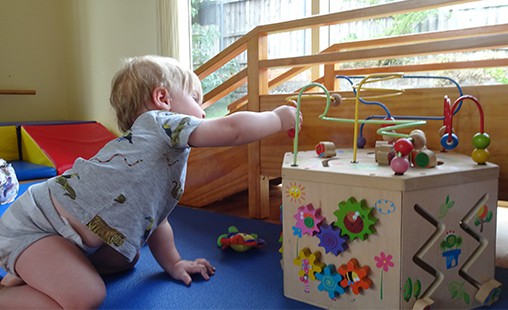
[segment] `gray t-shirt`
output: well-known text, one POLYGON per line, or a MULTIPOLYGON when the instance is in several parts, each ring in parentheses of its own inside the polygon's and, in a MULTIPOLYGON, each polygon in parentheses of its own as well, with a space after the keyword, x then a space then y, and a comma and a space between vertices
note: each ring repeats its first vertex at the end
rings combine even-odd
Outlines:
POLYGON ((78 219, 105 242, 131 261, 156 227, 170 214, 183 194, 188 156, 190 151, 188 143, 189 136, 202 120, 191 116, 162 111, 150 111, 138 116, 131 129, 122 136, 108 143, 92 158, 88 160, 77 158, 72 168, 61 175, 48 180, 51 193, 66 210, 78 219))

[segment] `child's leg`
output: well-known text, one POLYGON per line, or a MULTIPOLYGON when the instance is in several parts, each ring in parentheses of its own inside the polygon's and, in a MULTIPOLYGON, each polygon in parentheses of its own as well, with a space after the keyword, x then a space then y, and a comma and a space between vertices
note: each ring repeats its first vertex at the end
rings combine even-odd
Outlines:
POLYGON ((97 308, 102 302, 106 294, 104 282, 87 258, 78 247, 60 236, 55 235, 41 239, 30 246, 18 257, 15 268, 20 277, 25 281, 25 285, 10 287, 1 287, 0 292, 0 308, 4 309, 19 308, 97 308))
POLYGON ((24 281, 20 278, 16 276, 11 274, 12 273, 7 273, 4 278, 0 281, 0 285, 5 286, 18 286, 24 284, 24 281))

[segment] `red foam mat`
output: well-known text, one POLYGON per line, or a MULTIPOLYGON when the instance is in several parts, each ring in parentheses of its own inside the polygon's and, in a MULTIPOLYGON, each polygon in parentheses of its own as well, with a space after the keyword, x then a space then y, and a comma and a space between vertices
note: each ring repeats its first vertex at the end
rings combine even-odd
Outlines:
POLYGON ((22 126, 26 131, 54 164, 59 175, 71 168, 76 158, 81 157, 87 159, 91 158, 108 142, 116 138, 116 136, 100 123, 94 122, 92 123, 69 124, 47 125, 40 125, 22 126))

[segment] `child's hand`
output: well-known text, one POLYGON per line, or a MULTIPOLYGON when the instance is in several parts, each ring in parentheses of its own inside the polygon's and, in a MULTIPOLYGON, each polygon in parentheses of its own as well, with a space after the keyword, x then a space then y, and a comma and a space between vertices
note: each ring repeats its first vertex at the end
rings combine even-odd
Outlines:
MULTIPOLYGON (((280 106, 273 110, 273 111, 279 118, 281 122, 282 129, 280 130, 284 131, 287 131, 291 129, 295 128, 296 122, 296 114, 297 110, 294 106, 282 105, 284 106, 280 106)), ((303 119, 302 115, 300 112, 299 119, 299 128, 297 129, 300 129, 303 119)))
POLYGON ((193 261, 183 260, 178 261, 169 273, 175 279, 183 281, 186 285, 190 285, 192 281, 191 274, 196 274, 200 273, 205 280, 209 280, 211 275, 215 274, 215 269, 205 258, 200 258, 193 261))

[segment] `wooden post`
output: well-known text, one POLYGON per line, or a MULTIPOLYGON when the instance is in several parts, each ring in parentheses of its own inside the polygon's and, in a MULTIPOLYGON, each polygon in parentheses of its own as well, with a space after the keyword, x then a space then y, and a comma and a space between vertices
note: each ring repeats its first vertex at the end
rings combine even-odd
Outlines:
MULTIPOLYGON (((259 64, 259 60, 266 60, 268 52, 267 38, 267 34, 260 34, 259 37, 254 37, 248 41, 247 46, 248 93, 248 111, 260 111, 260 95, 268 93, 268 77, 266 68, 260 68, 259 64)), ((255 142, 248 145, 248 164, 249 216, 252 218, 265 218, 269 216, 269 203, 268 178, 261 175, 261 165, 260 142, 255 142)))
POLYGON ((332 91, 336 90, 335 88, 335 84, 337 79, 335 77, 335 65, 333 64, 327 64, 325 65, 324 66, 324 75, 323 84, 328 91, 332 91))
MULTIPOLYGON (((321 42, 320 33, 320 27, 312 27, 311 30, 311 50, 312 54, 316 54, 319 53, 320 49, 320 40, 321 42)), ((311 3, 311 14, 313 15, 317 15, 321 13, 320 10, 320 0, 312 0, 311 3)), ((319 65, 317 66, 312 66, 311 71, 311 80, 315 80, 318 79, 321 74, 320 71, 320 67, 319 65)))

